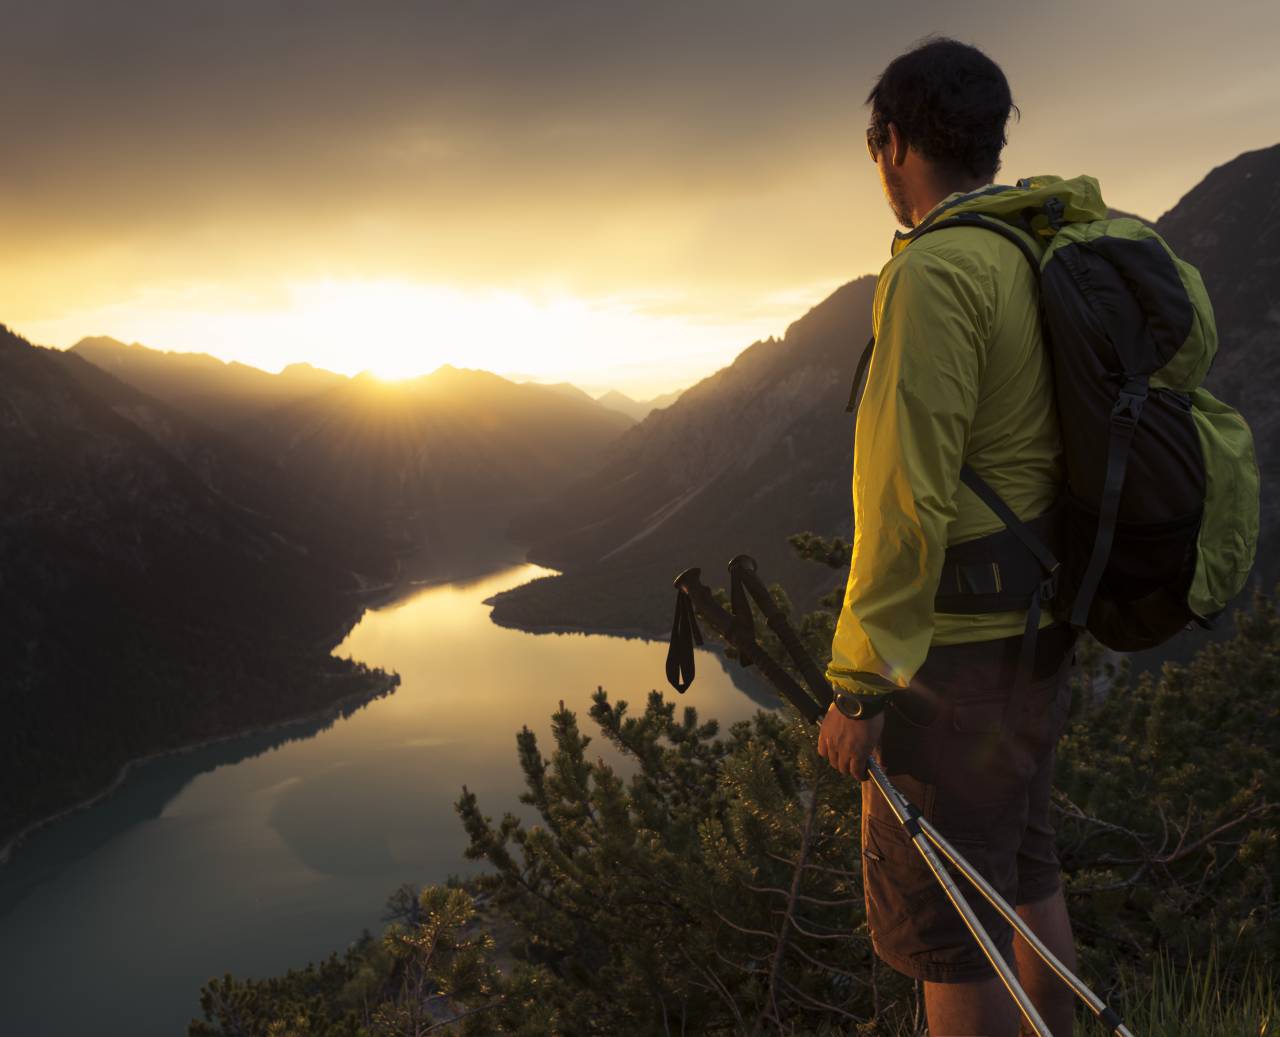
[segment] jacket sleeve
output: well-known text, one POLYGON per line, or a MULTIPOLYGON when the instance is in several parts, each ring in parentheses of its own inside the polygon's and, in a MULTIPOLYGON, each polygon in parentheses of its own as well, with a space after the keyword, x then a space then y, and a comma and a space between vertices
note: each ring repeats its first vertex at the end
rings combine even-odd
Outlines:
POLYGON ((873 308, 874 349, 855 429, 853 475, 854 538, 850 569, 826 675, 833 685, 872 695, 890 686, 906 686, 922 664, 933 636, 935 598, 947 542, 948 525, 955 519, 960 470, 967 448, 991 331, 993 302, 989 283, 977 273, 924 249, 908 247, 886 265, 877 286, 873 308))

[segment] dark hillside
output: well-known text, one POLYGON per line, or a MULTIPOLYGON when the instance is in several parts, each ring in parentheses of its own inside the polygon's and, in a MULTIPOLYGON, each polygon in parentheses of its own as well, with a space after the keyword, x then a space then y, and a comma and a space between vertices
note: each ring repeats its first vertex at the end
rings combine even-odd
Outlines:
POLYGON ((66 355, 32 346, 0 325, 0 613, 0 830, 0 843, 31 821, 102 789, 125 761, 144 754, 315 711, 349 694, 372 691, 386 683, 329 657, 330 651, 359 610, 356 578, 279 534, 271 524, 217 493, 174 454, 69 371, 66 355))
MULTIPOLYGON (((70 374, 116 414, 128 420, 181 463, 218 496, 272 526, 275 535, 324 560, 326 565, 355 572, 364 584, 383 584, 391 580, 396 570, 396 545, 344 521, 340 508, 318 508, 255 449, 231 433, 203 422, 200 418, 139 389, 86 359, 78 350, 52 354, 70 374)), ((128 347, 144 352, 143 347, 128 347)))
MULTIPOLYGON (((350 379, 298 364, 276 375, 207 356, 162 352, 109 339, 85 339, 72 351, 182 415, 221 434, 223 452, 233 444, 254 455, 271 492, 285 496, 308 517, 345 531, 329 545, 362 544, 363 568, 384 571, 378 562, 394 544, 402 577, 448 574, 456 558, 471 555, 502 538, 502 530, 515 513, 557 494, 568 482, 596 466, 607 444, 635 422, 570 385, 517 384, 487 372, 444 367, 417 379, 388 383, 367 374, 350 379)), ((173 438, 166 429, 155 428, 162 442, 171 446, 173 438)))
POLYGON ((462 536, 496 538, 516 512, 557 495, 581 471, 594 469, 608 444, 633 423, 629 419, 591 401, 535 384, 516 384, 489 372, 444 366, 428 376, 387 384, 367 374, 276 411, 263 421, 256 435, 257 447, 278 472, 318 505, 336 507, 352 525, 432 551, 433 545, 457 543, 462 536))
POLYGON ((684 391, 674 403, 652 414, 613 443, 598 469, 568 488, 561 503, 525 517, 514 530, 533 544, 530 560, 566 570, 565 575, 539 581, 499 596, 493 617, 503 623, 660 631, 669 623, 672 578, 681 568, 698 563, 714 581, 733 553, 752 552, 770 575, 813 602, 830 580, 793 556, 785 536, 803 530, 849 537, 851 516, 850 483, 852 416, 844 411, 853 371, 869 334, 873 276, 846 284, 788 328, 784 338, 756 342, 728 366, 684 391))

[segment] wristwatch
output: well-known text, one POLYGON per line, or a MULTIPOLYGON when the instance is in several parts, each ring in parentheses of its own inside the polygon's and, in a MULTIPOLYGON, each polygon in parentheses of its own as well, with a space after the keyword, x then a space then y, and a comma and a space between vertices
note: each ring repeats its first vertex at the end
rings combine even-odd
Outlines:
POLYGON ((868 720, 881 713, 888 703, 893 691, 888 691, 876 694, 862 694, 835 687, 833 691, 833 703, 842 714, 851 719, 858 720, 868 720))

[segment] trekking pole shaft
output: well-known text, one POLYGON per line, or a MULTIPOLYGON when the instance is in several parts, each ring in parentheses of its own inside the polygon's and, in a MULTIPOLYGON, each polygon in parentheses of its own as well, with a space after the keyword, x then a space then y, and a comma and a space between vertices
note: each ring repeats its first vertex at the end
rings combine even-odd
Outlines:
POLYGON ((768 624, 796 664, 812 694, 824 709, 830 704, 832 696, 830 684, 800 640, 799 636, 756 572, 754 559, 747 555, 738 555, 730 563, 731 572, 735 571, 762 611, 768 624))
POLYGON ((1002 955, 951 877, 925 833, 924 824, 912 806, 893 785, 876 760, 869 760, 868 767, 870 776, 903 826, 910 834, 912 841, 939 883, 948 899, 960 914, 964 922, 1036 1037, 1054 1037, 1015 976, 1012 968, 1002 955))
POLYGON ((731 633, 733 623, 732 616, 718 605, 708 589, 693 572, 685 573, 678 585, 682 593, 688 594, 698 615, 702 616, 714 629, 746 659, 756 666, 781 694, 797 708, 806 720, 816 723, 821 721, 824 711, 787 672, 763 648, 751 641, 743 642, 732 638, 731 633))
MULTIPOLYGON (((1075 992, 1101 1022, 1117 1037, 1134 1037, 1112 1009, 1049 950, 1011 906, 1000 895, 938 831, 928 820, 917 815, 916 820, 922 832, 953 865, 961 871, 995 909, 1019 934, 1052 971, 1075 992)), ((872 766, 879 770, 879 765, 873 762, 872 766)))

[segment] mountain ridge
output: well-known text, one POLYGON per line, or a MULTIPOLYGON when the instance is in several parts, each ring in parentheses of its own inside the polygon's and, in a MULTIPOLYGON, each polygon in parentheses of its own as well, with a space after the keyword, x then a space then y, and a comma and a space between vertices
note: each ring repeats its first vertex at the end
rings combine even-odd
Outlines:
POLYGON ((686 565, 727 563, 729 550, 752 553, 766 570, 810 605, 826 590, 827 574, 795 557, 785 537, 805 529, 833 536, 850 536, 851 421, 844 408, 853 371, 866 342, 875 277, 867 274, 844 285, 787 327, 784 337, 759 340, 741 352, 733 362, 685 390, 674 404, 651 414, 611 444, 600 467, 569 487, 561 503, 528 513, 511 526, 514 537, 531 543, 528 560, 564 571, 494 597, 493 620, 516 626, 661 631, 669 621, 672 577, 686 565))
MULTIPOLYGON (((583 478, 568 491, 575 509, 527 513, 512 528, 531 543, 529 559, 563 571, 503 593, 495 599, 494 620, 516 626, 643 630, 658 637, 670 624, 671 578, 686 565, 719 563, 730 548, 755 554, 771 577, 805 598, 796 605, 812 607, 820 590, 830 590, 831 574, 814 576, 819 567, 794 561, 782 542, 787 534, 806 532, 851 538, 852 514, 848 479, 852 430, 843 411, 854 366, 870 333, 869 291, 876 280, 872 275, 849 282, 788 327, 782 342, 755 342, 726 367, 686 390, 674 405, 643 420, 609 447, 605 469, 583 478), (734 406, 753 412, 784 406, 783 400, 804 413, 790 427, 765 421, 760 429, 743 428, 730 417, 734 406), (742 507, 778 507, 791 493, 790 525, 771 517, 768 531, 780 544, 765 545, 766 530, 744 522, 742 507), (776 436, 778 442, 805 442, 818 460, 803 481, 791 469, 800 453, 758 451, 776 436), (607 590, 625 579, 644 588, 628 602, 607 590), (836 301, 860 283, 867 298, 861 306, 840 306, 836 301), (734 477, 743 463, 755 467, 753 481, 734 477), (762 375, 755 383, 745 373, 754 370, 762 375)), ((1254 432, 1263 479, 1263 547, 1255 579, 1268 582, 1280 572, 1280 558, 1267 545, 1280 538, 1280 504, 1265 487, 1280 470, 1280 377, 1258 372, 1280 343, 1280 165, 1280 145, 1245 153, 1215 169, 1157 221, 1141 220, 1161 233, 1180 256, 1200 267, 1219 315, 1220 355, 1206 384, 1242 412, 1254 432)))
POLYGON ((6 722, 0 726, 0 842, 32 821, 99 790, 132 758, 318 710, 343 697, 386 689, 388 677, 329 656, 359 612, 362 591, 358 578, 211 486, 176 451, 159 444, 143 422, 117 408, 136 397, 109 375, 73 371, 87 360, 36 347, 0 325, 0 494, 7 503, 0 516, 0 696, 6 722))
POLYGON ((579 389, 567 394, 545 386, 517 383, 487 370, 445 364, 414 378, 389 381, 367 371, 351 378, 295 365, 276 375, 199 354, 168 353, 98 338, 85 341, 71 351, 252 451, 297 498, 300 511, 331 516, 355 534, 390 544, 400 563, 400 580, 440 576, 453 554, 469 554, 482 540, 499 538, 515 510, 555 492, 580 471, 592 467, 606 443, 634 423, 625 416, 601 406, 579 389))

